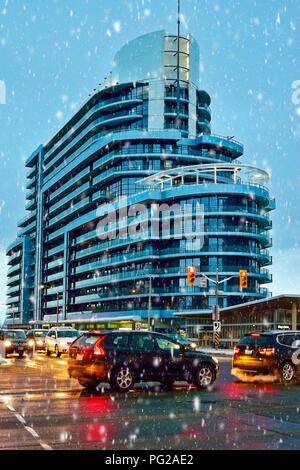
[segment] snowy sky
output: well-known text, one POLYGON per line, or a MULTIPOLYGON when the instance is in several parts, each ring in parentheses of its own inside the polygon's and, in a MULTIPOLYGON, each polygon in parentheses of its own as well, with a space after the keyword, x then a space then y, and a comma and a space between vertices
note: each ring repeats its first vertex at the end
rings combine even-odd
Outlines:
MULTIPOLYGON (((200 86, 212 95, 212 132, 232 136, 245 144, 245 163, 257 165, 270 171, 272 176, 271 191, 277 202, 277 209, 273 214, 273 284, 270 288, 275 296, 281 293, 300 293, 300 258, 299 241, 300 219, 299 202, 300 164, 299 159, 300 127, 300 23, 300 0, 182 0, 182 31, 192 33, 199 43, 201 56, 200 71, 200 86)), ((111 69, 111 62, 115 53, 126 41, 144 33, 161 29, 176 32, 177 0, 50 0, 44 1, 0 0, 0 172, 2 179, 0 190, 0 303, 5 302, 5 247, 16 238, 17 223, 24 215, 26 185, 24 161, 40 143, 46 143, 87 98, 89 94, 111 69), (4 84, 6 93, 4 105, 4 84)))

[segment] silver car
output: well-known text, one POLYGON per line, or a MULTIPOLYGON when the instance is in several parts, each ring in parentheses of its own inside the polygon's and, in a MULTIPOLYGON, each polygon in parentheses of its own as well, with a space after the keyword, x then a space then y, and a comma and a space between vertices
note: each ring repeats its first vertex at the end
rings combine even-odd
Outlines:
POLYGON ((55 353, 55 357, 59 357, 63 354, 69 353, 69 348, 72 343, 81 334, 77 330, 71 327, 52 327, 45 338, 45 348, 47 356, 51 356, 51 353, 55 353))

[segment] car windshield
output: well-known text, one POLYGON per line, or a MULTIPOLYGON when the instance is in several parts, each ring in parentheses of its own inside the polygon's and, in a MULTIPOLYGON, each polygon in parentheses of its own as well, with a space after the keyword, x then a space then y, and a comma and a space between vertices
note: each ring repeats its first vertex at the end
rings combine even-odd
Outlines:
POLYGON ((11 339, 26 339, 25 332, 23 331, 8 331, 6 332, 5 333, 5 337, 11 339))
POLYGON ((45 331, 35 331, 34 334, 35 337, 45 337, 47 335, 48 331, 47 330, 45 331))
POLYGON ((78 331, 74 330, 75 331, 69 330, 64 330, 62 331, 58 331, 57 333, 57 337, 60 338, 78 337, 79 335, 78 331))

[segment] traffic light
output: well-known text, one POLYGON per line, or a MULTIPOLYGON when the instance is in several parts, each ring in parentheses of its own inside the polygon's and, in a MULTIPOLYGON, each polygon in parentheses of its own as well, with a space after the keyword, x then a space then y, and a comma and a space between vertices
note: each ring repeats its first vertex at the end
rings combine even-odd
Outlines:
POLYGON ((188 285, 195 285, 196 281, 196 267, 192 266, 189 266, 187 269, 187 277, 188 285))
POLYGON ((240 270, 240 288, 246 288, 248 287, 247 278, 247 270, 240 270))

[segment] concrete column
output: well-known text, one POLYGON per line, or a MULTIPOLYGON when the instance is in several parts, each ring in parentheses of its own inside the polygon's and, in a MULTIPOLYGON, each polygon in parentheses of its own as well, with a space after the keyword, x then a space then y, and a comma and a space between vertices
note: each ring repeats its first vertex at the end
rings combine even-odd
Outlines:
POLYGON ((64 235, 64 269, 63 288, 63 292, 62 313, 62 319, 65 320, 67 319, 67 313, 68 297, 68 293, 69 265, 69 232, 66 231, 64 235))
POLYGON ((274 329, 277 329, 278 323, 278 309, 275 309, 273 315, 273 325, 274 329))
POLYGON ((297 304, 294 302, 292 305, 292 331, 297 330, 297 304))
POLYGON ((164 101, 165 81, 162 79, 154 79, 149 81, 149 94, 148 117, 148 126, 149 130, 164 130, 164 101))

